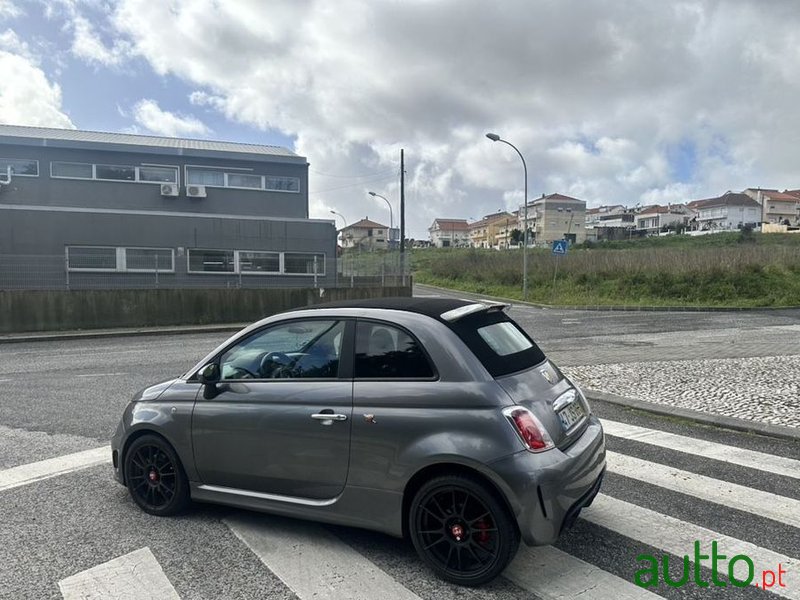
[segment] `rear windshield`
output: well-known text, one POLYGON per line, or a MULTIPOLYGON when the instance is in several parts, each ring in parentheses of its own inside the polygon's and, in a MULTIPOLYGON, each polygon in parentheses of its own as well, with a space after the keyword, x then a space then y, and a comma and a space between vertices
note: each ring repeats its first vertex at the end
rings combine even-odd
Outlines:
POLYGON ((530 368, 544 361, 545 355, 532 339, 512 320, 504 312, 482 312, 448 324, 477 357, 494 378, 530 368))

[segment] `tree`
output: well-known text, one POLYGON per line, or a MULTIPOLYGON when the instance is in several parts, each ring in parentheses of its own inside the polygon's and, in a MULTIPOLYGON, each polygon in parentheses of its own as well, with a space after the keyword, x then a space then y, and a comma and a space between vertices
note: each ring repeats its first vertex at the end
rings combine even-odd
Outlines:
POLYGON ((510 242, 513 244, 521 244, 523 241, 523 234, 521 230, 514 228, 510 233, 510 242))

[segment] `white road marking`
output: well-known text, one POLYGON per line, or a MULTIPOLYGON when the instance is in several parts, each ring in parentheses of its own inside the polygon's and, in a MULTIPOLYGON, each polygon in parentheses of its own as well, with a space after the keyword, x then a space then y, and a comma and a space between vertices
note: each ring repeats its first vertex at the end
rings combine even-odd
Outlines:
POLYGON ((102 464, 111 462, 111 450, 108 445, 98 448, 61 456, 37 462, 26 464, 0 471, 0 492, 13 488, 37 482, 46 479, 102 464))
POLYGON ((127 375, 130 373, 124 372, 111 372, 109 373, 104 373, 82 374, 76 375, 76 377, 88 378, 97 377, 118 376, 127 375))
POLYGON ((607 457, 608 471, 661 487, 679 492, 717 504, 771 519, 795 527, 800 526, 800 501, 791 498, 689 472, 668 466, 609 451, 607 457))
POLYGON ((418 596, 399 583, 365 557, 317 525, 298 521, 284 522, 268 517, 235 517, 223 520, 233 532, 253 553, 302 600, 342 599, 367 600, 379 599, 419 600, 418 596))
POLYGON ((11 378, 7 378, 5 379, 0 379, 0 383, 3 383, 12 381, 12 379, 11 378))
POLYGON ((605 433, 612 436, 641 442, 652 445, 702 457, 716 460, 793 478, 800 479, 800 460, 755 451, 661 431, 618 422, 601 419, 605 433))
MULTIPOLYGON (((695 541, 699 542, 701 555, 710 555, 713 541, 717 541, 717 552, 728 558, 718 561, 718 572, 727 578, 729 560, 738 555, 745 555, 753 561, 755 575, 750 585, 762 584, 761 571, 771 570, 777 573, 779 564, 785 572, 783 579, 785 587, 775 586, 769 590, 773 593, 792 600, 800 600, 800 559, 786 556, 765 548, 620 500, 599 493, 590 507, 584 509, 580 515, 583 519, 616 532, 622 535, 680 557, 688 555, 691 562, 694 556, 695 541)), ((733 572, 738 581, 747 580, 748 565, 742 560, 737 560, 734 565, 733 572)), ((641 568, 648 568, 648 564, 630 555, 630 561, 641 568)), ((711 568, 711 559, 700 560, 702 565, 711 568)))
POLYGON ((164 573, 159 563, 148 547, 145 547, 61 580, 58 585, 64 600, 180 600, 179 596, 164 573))
POLYGON ((617 576, 551 546, 535 547, 522 546, 514 559, 503 573, 505 577, 543 600, 571 600, 577 598, 584 600, 606 600, 610 598, 617 600, 655 600, 661 597, 617 576))

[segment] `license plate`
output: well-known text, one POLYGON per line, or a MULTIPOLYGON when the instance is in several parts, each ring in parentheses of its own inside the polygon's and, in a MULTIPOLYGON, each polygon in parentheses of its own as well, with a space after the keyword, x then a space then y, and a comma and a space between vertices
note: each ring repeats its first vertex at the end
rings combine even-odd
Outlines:
POLYGON ((558 415, 563 428, 568 431, 570 429, 586 415, 582 404, 578 401, 574 401, 558 412, 558 415))

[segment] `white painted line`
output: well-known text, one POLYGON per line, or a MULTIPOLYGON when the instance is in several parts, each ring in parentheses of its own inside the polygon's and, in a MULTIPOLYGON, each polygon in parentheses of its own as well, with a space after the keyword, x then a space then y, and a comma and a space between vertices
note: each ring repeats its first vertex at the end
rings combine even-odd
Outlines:
POLYGON ((543 600, 571 600, 578 598, 585 600, 655 600, 662 597, 582 560, 572 556, 552 546, 534 547, 521 546, 519 552, 503 574, 509 580, 543 600))
POLYGON ((608 471, 682 493, 717 504, 767 518, 795 527, 800 523, 800 501, 775 494, 693 473, 668 466, 609 451, 607 455, 608 471))
POLYGON ((755 451, 661 431, 613 421, 601 419, 605 433, 612 436, 636 441, 693 455, 699 456, 797 479, 800 479, 800 460, 755 451))
POLYGON ((26 464, 0 471, 0 492, 13 488, 37 482, 46 479, 102 464, 111 462, 111 450, 108 445, 95 449, 79 452, 37 462, 26 464))
MULTIPOLYGON (((680 557, 687 556, 693 562, 695 541, 699 542, 701 555, 711 555, 712 542, 716 541, 718 553, 728 558, 717 560, 717 571, 727 578, 729 560, 738 555, 745 555, 753 561, 755 575, 750 585, 762 584, 762 571, 771 570, 777 573, 779 564, 786 572, 783 576, 784 587, 775 586, 769 590, 773 593, 792 600, 800 600, 800 559, 786 556, 765 548, 620 500, 599 493, 591 506, 582 510, 581 517, 590 522, 616 532, 624 536, 680 557)), ((733 573, 739 581, 746 580, 748 567, 744 560, 739 560, 734 563, 733 573)), ((636 556, 623 557, 637 567, 631 573, 650 566, 647 562, 637 560, 636 556)), ((700 560, 702 565, 711 568, 711 560, 700 560)))
POLYGON ((58 585, 64 600, 180 600, 179 596, 167 578, 157 560, 148 547, 145 547, 69 577, 60 581, 58 585))
POLYGON ((248 546, 265 565, 291 589, 302 600, 338 600, 344 598, 355 600, 393 599, 404 600, 420 600, 417 596, 386 573, 365 557, 320 527, 306 522, 277 520, 266 516, 254 517, 235 517, 224 520, 233 533, 248 546))
POLYGON ((12 379, 8 378, 6 379, 0 379, 0 383, 3 383, 12 381, 12 379))
POLYGON ((118 376, 126 375, 129 373, 123 372, 112 372, 108 373, 102 373, 84 374, 76 375, 76 377, 80 377, 87 378, 95 377, 118 376))

